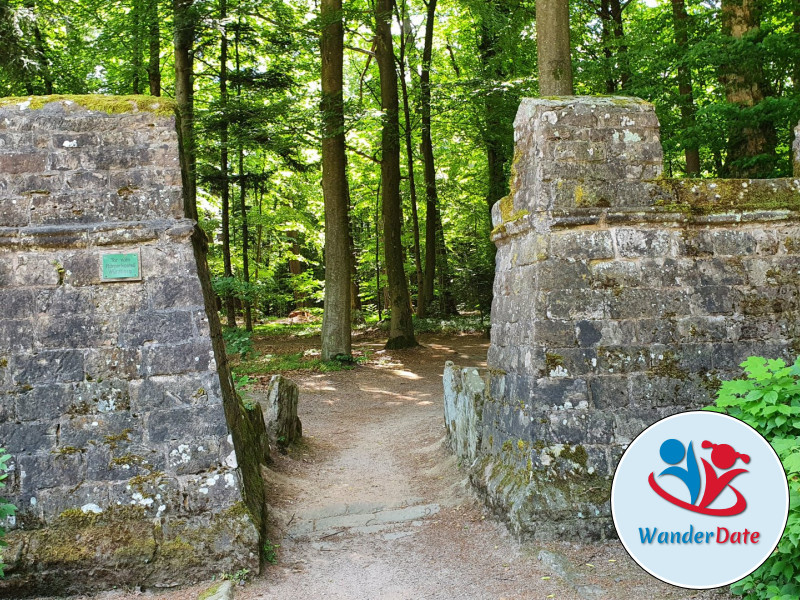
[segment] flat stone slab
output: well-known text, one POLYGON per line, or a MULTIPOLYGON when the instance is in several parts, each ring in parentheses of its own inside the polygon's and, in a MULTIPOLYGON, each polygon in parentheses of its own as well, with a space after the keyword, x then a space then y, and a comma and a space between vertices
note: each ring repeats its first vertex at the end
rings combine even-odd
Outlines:
POLYGON ((304 515, 289 529, 288 534, 293 537, 313 537, 322 538, 339 533, 371 534, 391 527, 395 525, 408 523, 418 527, 422 519, 437 514, 440 510, 440 505, 436 503, 411 505, 394 508, 375 503, 360 503, 353 505, 336 505, 314 510, 304 515))

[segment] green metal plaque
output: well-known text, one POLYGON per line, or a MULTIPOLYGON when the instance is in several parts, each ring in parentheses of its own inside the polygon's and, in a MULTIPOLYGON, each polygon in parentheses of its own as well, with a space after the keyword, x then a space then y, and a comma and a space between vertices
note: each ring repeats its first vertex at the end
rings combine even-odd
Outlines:
POLYGON ((122 253, 116 254, 110 253, 102 255, 102 281, 128 280, 137 280, 141 278, 140 271, 140 255, 138 251, 134 253, 122 253))

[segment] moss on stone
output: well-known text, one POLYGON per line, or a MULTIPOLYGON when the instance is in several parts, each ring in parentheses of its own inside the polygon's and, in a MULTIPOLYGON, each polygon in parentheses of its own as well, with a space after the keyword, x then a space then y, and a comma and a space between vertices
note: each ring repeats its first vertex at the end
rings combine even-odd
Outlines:
POLYGON ((800 211, 800 192, 791 179, 756 180, 734 179, 695 180, 659 179, 650 182, 663 188, 670 199, 657 201, 655 205, 655 209, 670 212, 676 212, 698 216, 734 211, 735 212, 781 210, 800 211))
POLYGON ((687 371, 679 367, 678 361, 672 351, 665 351, 661 360, 650 368, 649 373, 656 376, 684 380, 688 378, 688 374, 687 371))
POLYGON ((121 114, 137 112, 149 112, 159 116, 173 116, 176 108, 175 102, 167 98, 138 95, 117 96, 99 95, 58 95, 42 96, 8 97, 0 98, 0 108, 28 103, 26 109, 37 110, 52 102, 72 102, 89 110, 104 112, 108 114, 121 114))
POLYGON ((563 356, 553 353, 546 353, 545 358, 545 366, 548 373, 554 370, 563 365, 564 360, 563 356))
POLYGON ((206 600, 218 592, 223 583, 224 582, 220 581, 209 588, 203 592, 199 595, 197 600, 206 600))
POLYGON ((51 454, 55 454, 59 456, 67 456, 76 454, 86 452, 86 448, 78 448, 71 446, 63 446, 65 447, 60 447, 51 451, 51 454))
POLYGON ((580 466, 582 469, 587 467, 588 454, 584 446, 578 445, 573 449, 569 444, 565 444, 559 455, 560 457, 573 462, 580 466))

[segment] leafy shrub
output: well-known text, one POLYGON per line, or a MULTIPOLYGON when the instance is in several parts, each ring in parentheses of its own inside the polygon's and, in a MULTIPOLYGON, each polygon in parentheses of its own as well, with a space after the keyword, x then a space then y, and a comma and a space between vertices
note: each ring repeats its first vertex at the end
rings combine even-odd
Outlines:
POLYGON ((250 332, 243 329, 235 328, 223 328, 223 337, 226 347, 226 351, 228 355, 239 354, 243 359, 253 351, 253 344, 250 332))
MULTIPOLYGON (((4 449, 0 448, 0 488, 5 488, 3 481, 7 478, 7 473, 8 469, 7 462, 11 457, 6 453, 4 449)), ((0 522, 4 522, 8 517, 14 515, 16 510, 15 506, 4 499, 0 497, 0 522)), ((4 547, 8 544, 1 539, 5 534, 5 529, 0 525, 0 548, 4 547)), ((4 577, 4 570, 5 565, 2 560, 2 554, 0 551, 0 577, 4 577)))
POLYGON ((795 600, 800 597, 800 357, 790 367, 782 360, 769 360, 759 357, 749 357, 742 365, 747 377, 724 382, 718 393, 716 405, 707 409, 726 413, 747 423, 768 439, 780 458, 789 479, 790 505, 787 526, 775 552, 754 573, 731 586, 732 592, 751 600, 795 600))

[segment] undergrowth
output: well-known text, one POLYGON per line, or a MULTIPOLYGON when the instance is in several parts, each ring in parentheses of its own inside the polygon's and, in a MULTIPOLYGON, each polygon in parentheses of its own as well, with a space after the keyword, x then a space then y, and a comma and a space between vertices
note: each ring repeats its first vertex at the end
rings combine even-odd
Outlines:
POLYGON ((745 422, 762 434, 771 444, 780 458, 788 477, 790 494, 790 505, 787 525, 775 551, 756 571, 731 586, 731 591, 750 600, 797 600, 800 596, 800 357, 790 367, 782 360, 768 360, 761 357, 749 357, 742 365, 746 377, 722 383, 715 406, 707 407, 709 411, 724 412, 745 422))

